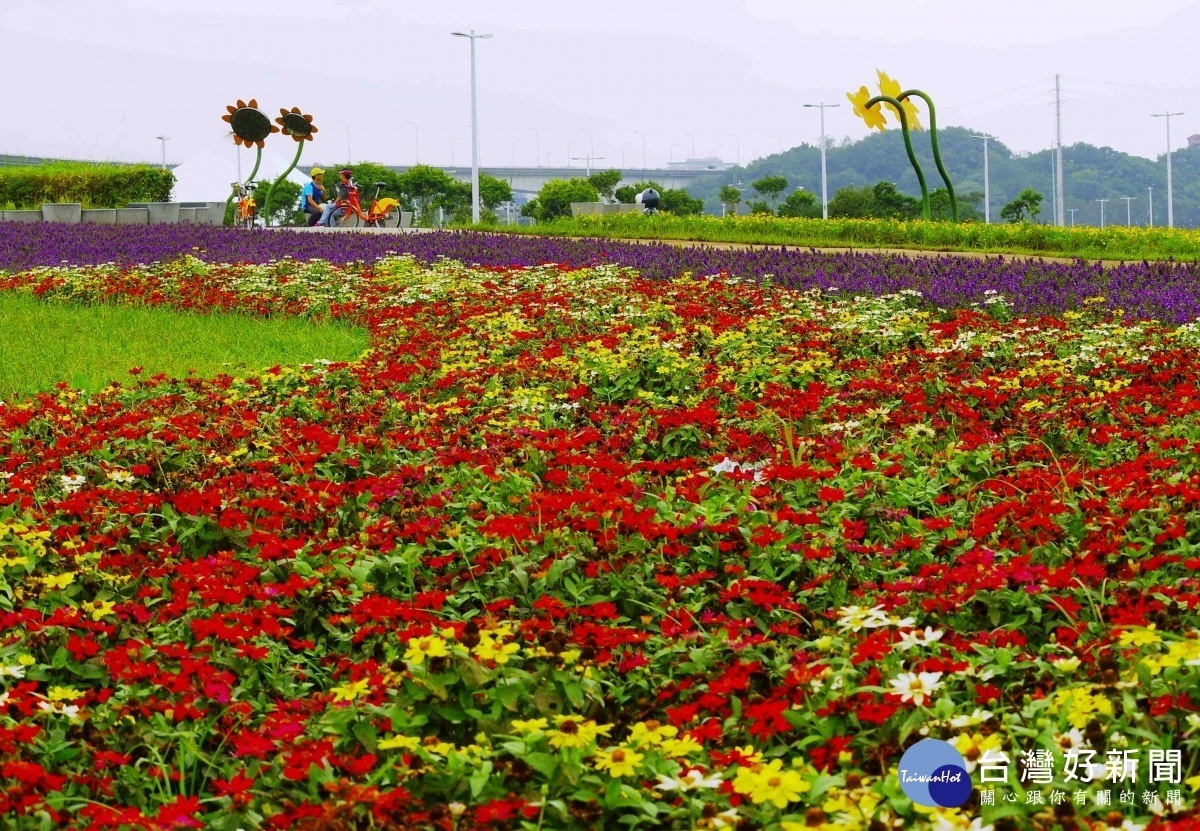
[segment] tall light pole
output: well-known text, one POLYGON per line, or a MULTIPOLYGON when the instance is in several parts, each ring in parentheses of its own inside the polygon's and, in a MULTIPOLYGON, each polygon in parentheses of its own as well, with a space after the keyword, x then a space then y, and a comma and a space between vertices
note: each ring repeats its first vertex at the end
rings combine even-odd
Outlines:
POLYGON ((1131 226, 1131 204, 1137 197, 1123 197, 1121 198, 1127 202, 1127 226, 1131 226))
POLYGON ((160 135, 155 138, 160 141, 162 150, 162 161, 161 165, 163 170, 167 169, 166 168, 165 151, 165 142, 171 138, 164 135, 160 135))
POLYGON ((1171 116, 1182 115, 1185 113, 1179 112, 1168 112, 1161 114, 1152 114, 1152 117, 1163 117, 1166 119, 1167 149, 1167 205, 1168 227, 1173 229, 1173 192, 1172 177, 1171 154, 1170 132, 1169 125, 1171 116))
POLYGON ((338 120, 338 123, 342 123, 345 127, 347 146, 347 163, 352 164, 351 150, 350 145, 350 133, 348 123, 343 120, 338 120))
POLYGON ((540 145, 540 135, 537 129, 533 127, 529 127, 528 130, 535 132, 535 166, 539 167, 541 166, 540 145))
POLYGON ((782 154, 782 144, 781 140, 779 136, 772 136, 777 142, 777 149, 778 153, 782 154))
POLYGON ((494 36, 490 34, 478 34, 472 29, 469 33, 451 32, 453 36, 468 38, 470 42, 471 82, 471 115, 472 137, 472 222, 478 224, 480 220, 479 165, 477 110, 475 43, 476 39, 489 39, 494 36))
POLYGON ((1073 228, 1075 224, 1074 221, 1074 215, 1078 209, 1068 209, 1064 208, 1064 212, 1069 212, 1071 215, 1071 219, 1070 224, 1073 228))
MULTIPOLYGON (((414 155, 415 161, 419 166, 419 131, 417 123, 409 120, 406 124, 411 124, 414 128, 414 155)), ((474 112, 473 117, 474 119, 474 112)))
POLYGON ((973 134, 972 137, 982 139, 984 143, 984 155, 985 201, 985 224, 990 224, 990 189, 989 178, 988 155, 988 140, 996 137, 988 134, 976 135, 973 134))
POLYGON ((645 136, 644 132, 639 130, 634 132, 640 135, 642 142, 643 170, 647 169, 646 168, 646 149, 645 136))
POLYGON ((695 151, 695 139, 694 134, 689 132, 683 133, 691 138, 691 160, 694 160, 696 158, 695 151))
POLYGON ((1152 186, 1148 187, 1149 209, 1149 227, 1153 228, 1153 190, 1152 186))
POLYGON ((740 138, 735 134, 730 133, 730 136, 735 138, 736 148, 736 162, 738 167, 740 167, 740 138))
POLYGON ((1105 203, 1110 200, 1106 198, 1104 199, 1100 199, 1094 200, 1100 203, 1101 210, 1100 217, 1100 227, 1102 230, 1105 226, 1105 203))
POLYGON ((822 197, 822 209, 823 219, 828 219, 827 169, 826 166, 826 143, 824 123, 824 108, 837 108, 840 104, 826 104, 822 102, 817 104, 804 104, 804 108, 817 108, 820 110, 821 146, 820 145, 821 155, 822 197))

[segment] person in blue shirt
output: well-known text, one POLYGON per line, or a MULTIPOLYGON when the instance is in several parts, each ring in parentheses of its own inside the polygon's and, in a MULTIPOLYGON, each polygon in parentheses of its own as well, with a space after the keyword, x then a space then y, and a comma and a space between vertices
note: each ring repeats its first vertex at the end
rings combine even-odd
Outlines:
POLYGON ((311 181, 303 186, 300 196, 301 208, 306 217, 306 224, 310 227, 317 224, 326 206, 322 203, 325 193, 323 182, 323 172, 322 168, 314 167, 310 172, 311 181))

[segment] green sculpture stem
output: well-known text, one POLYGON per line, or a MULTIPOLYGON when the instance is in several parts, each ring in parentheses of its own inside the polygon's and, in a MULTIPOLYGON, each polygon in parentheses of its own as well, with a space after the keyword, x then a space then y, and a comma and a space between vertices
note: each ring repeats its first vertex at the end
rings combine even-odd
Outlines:
POLYGON ((296 168, 302 153, 304 147, 305 141, 299 141, 297 151, 290 165, 270 186, 263 204, 266 219, 269 219, 269 213, 271 204, 270 199, 275 188, 296 168))
POLYGON ((931 219, 930 203, 927 183, 912 146, 907 116, 899 100, 888 95, 879 95, 872 98, 865 103, 864 108, 868 110, 879 103, 884 102, 891 104, 898 114, 906 149, 911 163, 916 173, 922 194, 923 217, 927 220, 931 219))
MULTIPOLYGON (((248 182, 252 181, 260 166, 262 157, 262 147, 257 147, 256 160, 253 168, 249 176, 245 181, 248 182)), ((234 198, 234 194, 231 193, 226 202, 226 214, 228 214, 228 209, 234 198)))
POLYGON ((956 197, 953 186, 941 159, 938 141, 935 107, 931 99, 924 91, 913 89, 902 92, 897 99, 902 101, 911 96, 917 96, 923 99, 929 108, 929 130, 931 138, 932 152, 936 166, 946 186, 950 202, 952 221, 958 222, 958 215, 956 197))

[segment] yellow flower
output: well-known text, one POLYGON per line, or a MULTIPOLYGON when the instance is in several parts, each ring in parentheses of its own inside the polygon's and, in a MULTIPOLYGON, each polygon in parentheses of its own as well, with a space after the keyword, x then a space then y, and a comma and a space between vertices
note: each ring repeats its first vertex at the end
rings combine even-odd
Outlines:
POLYGON ((513 720, 511 723, 512 729, 519 733, 540 734, 548 727, 548 721, 544 718, 537 718, 528 720, 513 720))
POLYGON ((504 664, 508 662, 509 656, 515 654, 521 649, 517 643, 505 643, 495 640, 490 637, 481 637, 480 641, 474 650, 474 655, 481 660, 494 661, 498 664, 504 664))
POLYGON ((38 578, 44 585, 51 589, 61 589, 73 583, 75 578, 75 572, 66 572, 61 574, 45 576, 38 578))
POLYGON ((410 750, 416 750, 421 743, 419 738, 400 735, 396 735, 391 738, 383 740, 377 743, 377 748, 381 750, 399 749, 410 750))
POLYGON ((421 665, 427 657, 434 658, 448 655, 446 641, 437 636, 427 636, 410 640, 404 657, 407 662, 414 665, 421 665))
POLYGON ((334 701, 352 701, 366 693, 369 685, 369 680, 364 678, 356 682, 351 682, 332 688, 331 691, 334 695, 334 701))
POLYGON ((1200 775, 1195 775, 1184 780, 1184 783, 1194 791, 1200 790, 1200 775))
POLYGON ((93 620, 98 621, 106 616, 115 614, 115 604, 109 601, 101 600, 97 600, 89 604, 82 604, 84 608, 90 607, 93 620))
POLYGON ((852 104, 854 113, 865 121, 867 128, 874 128, 882 131, 886 129, 887 122, 879 103, 868 109, 865 104, 872 96, 866 86, 861 86, 857 93, 847 93, 847 97, 852 104))
MULTIPOLYGON (((903 91, 901 85, 881 70, 877 70, 880 93, 897 99, 903 91)), ((911 130, 918 131, 922 129, 919 119, 919 114, 915 104, 909 99, 904 99, 901 103, 911 130)))
POLYGON ((555 716, 559 728, 548 732, 550 744, 557 748, 580 748, 590 746, 599 735, 607 735, 611 729, 611 725, 598 725, 593 721, 583 721, 567 716, 555 716))
POLYGON ((50 701, 74 700, 82 697, 86 694, 72 687, 54 686, 49 689, 47 696, 50 701))
POLYGON ((637 722, 631 730, 630 741, 637 744, 644 744, 657 745, 668 739, 675 737, 678 733, 678 729, 671 725, 664 725, 654 721, 649 722, 637 722))
POLYGON ((743 767, 739 768, 734 783, 734 790, 739 793, 748 795, 755 804, 770 802, 780 809, 786 808, 789 802, 798 801, 801 795, 811 789, 811 784, 804 780, 796 770, 783 770, 782 760, 776 759, 767 765, 754 769, 743 767))
POLYGON ((599 770, 603 771, 607 770, 611 777, 616 778, 635 774, 645 755, 625 747, 621 747, 610 751, 599 750, 593 759, 593 765, 599 770))
POLYGON ((1135 627, 1127 629, 1120 634, 1119 641, 1120 646, 1140 646, 1161 643, 1161 637, 1155 632, 1156 624, 1151 624, 1147 627, 1135 627))
POLYGON ((662 742, 661 749, 666 756, 674 757, 685 756, 689 754, 699 752, 703 747, 694 739, 690 736, 685 735, 682 739, 667 739, 662 742))
POLYGON ((17 662, 23 666, 30 666, 36 663, 36 659, 31 655, 27 653, 23 653, 17 656, 17 662))

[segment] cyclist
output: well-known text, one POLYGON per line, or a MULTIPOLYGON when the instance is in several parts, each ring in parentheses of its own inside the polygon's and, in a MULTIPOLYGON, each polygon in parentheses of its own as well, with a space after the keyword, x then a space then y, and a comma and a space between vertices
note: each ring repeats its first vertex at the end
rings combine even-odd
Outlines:
POLYGON ((351 190, 359 189, 352 177, 352 171, 346 168, 339 171, 340 180, 335 186, 338 199, 327 203, 317 224, 323 226, 331 226, 335 223, 333 216, 335 211, 343 206, 344 201, 348 199, 351 190))
POLYGON ((313 167, 310 172, 311 181, 303 186, 300 196, 300 207, 306 217, 306 224, 310 227, 318 223, 323 211, 326 206, 322 203, 325 193, 323 182, 323 170, 318 167, 313 167))

